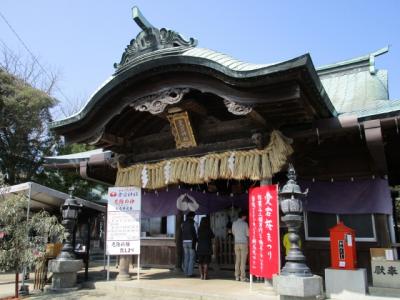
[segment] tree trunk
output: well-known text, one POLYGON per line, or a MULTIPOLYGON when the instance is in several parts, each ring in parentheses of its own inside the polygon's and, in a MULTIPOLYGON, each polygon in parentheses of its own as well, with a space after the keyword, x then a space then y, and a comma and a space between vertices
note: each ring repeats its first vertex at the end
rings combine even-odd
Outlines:
POLYGON ((16 271, 15 276, 15 298, 18 298, 19 296, 18 292, 19 278, 19 273, 20 272, 16 271))

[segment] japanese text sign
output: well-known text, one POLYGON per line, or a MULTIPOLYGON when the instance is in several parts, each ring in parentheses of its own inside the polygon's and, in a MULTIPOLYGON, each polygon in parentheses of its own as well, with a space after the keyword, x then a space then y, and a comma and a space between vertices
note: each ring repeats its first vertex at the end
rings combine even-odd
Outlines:
POLYGON ((396 260, 392 261, 386 260, 377 260, 371 259, 371 263, 373 286, 378 287, 397 289, 400 289, 400 261, 396 260))
POLYGON ((278 185, 268 185, 250 189, 249 196, 249 236, 250 258, 250 273, 256 276, 271 279, 273 275, 279 273, 280 267, 280 248, 279 225, 278 185))
POLYGON ((108 190, 107 224, 107 238, 106 249, 107 255, 127 255, 140 254, 140 234, 141 228, 140 224, 141 210, 141 189, 136 187, 114 187, 108 190))

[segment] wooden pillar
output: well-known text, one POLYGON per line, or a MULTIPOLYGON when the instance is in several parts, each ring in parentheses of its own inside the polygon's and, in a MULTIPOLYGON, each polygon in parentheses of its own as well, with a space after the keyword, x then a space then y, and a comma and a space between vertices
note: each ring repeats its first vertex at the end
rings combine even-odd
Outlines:
POLYGON ((182 232, 181 228, 183 221, 183 212, 181 211, 180 210, 176 216, 175 229, 175 246, 176 244, 175 257, 176 261, 175 262, 175 270, 178 271, 182 271, 183 250, 182 241, 182 232))
POLYGON ((88 217, 87 228, 87 239, 86 243, 85 260, 85 279, 87 282, 88 278, 88 273, 89 263, 90 253, 91 229, 91 224, 92 218, 90 217, 88 217))
POLYGON ((381 214, 374 214, 375 220, 375 228, 378 242, 380 247, 382 247, 386 248, 391 247, 391 239, 388 224, 388 219, 387 215, 381 214))

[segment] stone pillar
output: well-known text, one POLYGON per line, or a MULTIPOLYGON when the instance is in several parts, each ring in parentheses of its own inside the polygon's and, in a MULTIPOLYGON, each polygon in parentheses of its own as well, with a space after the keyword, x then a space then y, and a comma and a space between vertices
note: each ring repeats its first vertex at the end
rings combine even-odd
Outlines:
POLYGON ((131 278, 129 274, 129 269, 131 257, 130 255, 121 255, 120 257, 118 270, 119 268, 119 273, 116 279, 116 280, 123 281, 127 281, 131 279, 131 278))
POLYGON ((176 216, 175 229, 175 242, 176 246, 175 255, 175 271, 182 271, 183 250, 182 245, 182 232, 181 228, 183 221, 183 212, 181 211, 180 210, 176 216))

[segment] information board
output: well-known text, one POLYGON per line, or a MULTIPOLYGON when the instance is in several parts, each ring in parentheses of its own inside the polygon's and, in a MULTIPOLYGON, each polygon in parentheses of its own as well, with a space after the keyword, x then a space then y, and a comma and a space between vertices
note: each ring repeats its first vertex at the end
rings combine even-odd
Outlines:
POLYGON ((279 225, 278 185, 268 185, 250 189, 249 196, 249 231, 250 261, 250 273, 255 276, 271 279, 274 274, 278 274, 280 269, 280 248, 279 225))
POLYGON ((107 255, 135 255, 140 254, 140 234, 141 228, 140 224, 141 214, 141 189, 136 187, 111 187, 108 191, 107 224, 106 245, 106 251, 107 255))

